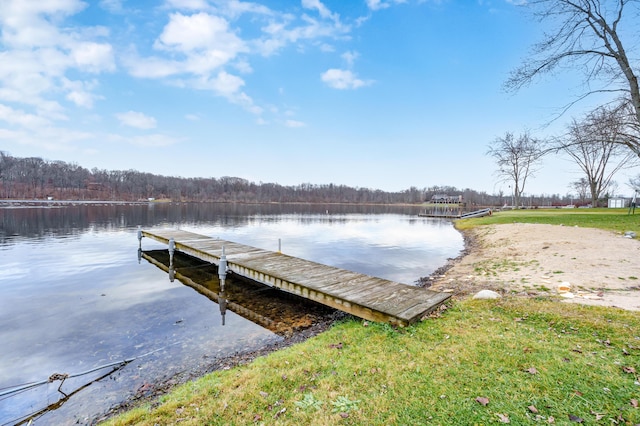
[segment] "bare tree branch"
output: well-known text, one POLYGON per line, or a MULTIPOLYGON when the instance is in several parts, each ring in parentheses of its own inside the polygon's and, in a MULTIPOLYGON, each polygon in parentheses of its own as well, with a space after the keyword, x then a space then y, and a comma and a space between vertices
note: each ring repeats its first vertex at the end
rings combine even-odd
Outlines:
POLYGON ((592 205, 596 207, 598 199, 612 186, 614 175, 621 169, 637 165, 638 159, 634 152, 628 150, 624 142, 628 140, 625 134, 626 124, 626 113, 624 105, 609 107, 600 107, 586 115, 584 119, 580 121, 574 119, 568 127, 567 135, 554 141, 556 146, 567 153, 578 165, 585 175, 585 180, 588 185, 592 200, 592 205))
POLYGON ((487 154, 491 156, 495 159, 498 166, 498 173, 504 181, 512 182, 514 186, 513 190, 514 202, 514 207, 517 209, 520 205, 520 200, 523 194, 527 180, 535 174, 538 165, 542 157, 545 153, 545 142, 534 138, 530 136, 529 132, 525 132, 516 138, 511 132, 507 132, 503 137, 496 138, 490 146, 487 154))
MULTIPOLYGON (((530 0, 523 5, 540 21, 556 23, 554 31, 544 35, 542 40, 533 46, 531 55, 525 60, 521 66, 512 71, 504 86, 507 90, 516 91, 529 84, 544 74, 551 73, 561 66, 583 69, 584 77, 583 82, 588 89, 586 94, 580 97, 608 90, 625 92, 626 99, 632 107, 636 123, 640 123, 640 90, 638 82, 639 66, 636 59, 635 68, 624 47, 636 46, 628 39, 623 42, 622 35, 637 37, 637 23, 640 16, 640 0, 530 0), (591 84, 599 84, 599 88, 591 90, 591 84), (632 28, 622 31, 623 23, 632 28)), ((640 156, 640 139, 636 138, 635 145, 629 147, 640 156)))

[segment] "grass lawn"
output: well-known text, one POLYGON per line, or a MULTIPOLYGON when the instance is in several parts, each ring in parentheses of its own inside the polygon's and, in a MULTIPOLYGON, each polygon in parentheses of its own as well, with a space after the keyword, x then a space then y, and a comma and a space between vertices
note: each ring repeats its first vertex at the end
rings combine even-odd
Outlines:
POLYGON ((456 225, 457 229, 465 229, 477 226, 489 224, 514 223, 514 222, 587 227, 605 229, 621 232, 633 231, 640 237, 640 209, 636 209, 636 214, 629 214, 629 209, 616 209, 599 208, 595 209, 552 209, 512 210, 496 212, 489 216, 458 221, 456 225))
MULTIPOLYGON (((169 394, 107 422, 111 425, 156 425, 178 424, 193 425, 272 424, 295 425, 400 425, 569 424, 640 425, 640 316, 637 312, 560 303, 551 299, 504 298, 492 301, 467 300, 451 302, 446 309, 420 323, 397 330, 385 324, 370 323, 354 318, 339 323, 326 332, 304 342, 260 358, 249 364, 224 371, 219 371, 179 387, 169 394)), ((640 232, 640 215, 627 217, 622 210, 562 210, 501 212, 490 217, 460 221, 457 226, 507 222, 551 223, 640 232)))

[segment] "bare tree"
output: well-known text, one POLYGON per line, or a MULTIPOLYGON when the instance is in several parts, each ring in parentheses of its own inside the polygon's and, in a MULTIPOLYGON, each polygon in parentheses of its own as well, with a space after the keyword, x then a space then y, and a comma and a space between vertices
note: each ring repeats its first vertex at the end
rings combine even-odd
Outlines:
POLYGON ((514 70, 505 84, 506 89, 518 90, 543 74, 551 72, 564 65, 583 70, 586 92, 580 98, 599 92, 617 93, 630 107, 635 131, 633 137, 625 144, 640 157, 640 139, 638 135, 638 127, 640 123, 640 90, 638 80, 639 69, 636 56, 634 64, 625 48, 637 48, 638 40, 626 39, 623 44, 623 35, 630 37, 637 36, 637 25, 640 12, 640 2, 636 0, 529 0, 523 3, 539 21, 554 24, 554 30, 545 34, 543 40, 533 46, 532 55, 518 68, 514 70))
POLYGON ((2 190, 0 193, 0 197, 9 197, 11 184, 10 175, 11 170, 16 160, 4 151, 0 151, 0 189, 2 190), (6 187, 9 186, 9 188, 6 187))
POLYGON ((576 191, 578 197, 581 202, 585 202, 586 198, 589 193, 589 183, 586 178, 583 177, 578 180, 571 183, 571 187, 576 191))
POLYGON ((530 136, 529 132, 525 132, 516 138, 513 133, 507 132, 504 137, 495 138, 488 151, 488 155, 492 156, 496 161, 498 166, 498 174, 504 182, 513 182, 513 189, 514 205, 516 209, 520 207, 520 200, 524 191, 527 179, 535 174, 538 165, 545 151, 545 143, 530 136))
POLYGON ((591 197, 593 207, 597 206, 598 199, 611 188, 613 176, 623 168, 635 165, 637 157, 631 152, 625 149, 618 141, 624 137, 626 125, 624 117, 619 108, 600 107, 586 115, 582 121, 573 120, 568 129, 567 135, 558 141, 558 147, 567 153, 578 165, 584 173, 591 197))
POLYGON ((12 164, 12 157, 3 151, 0 151, 0 181, 2 181, 6 176, 8 170, 11 166, 12 164))

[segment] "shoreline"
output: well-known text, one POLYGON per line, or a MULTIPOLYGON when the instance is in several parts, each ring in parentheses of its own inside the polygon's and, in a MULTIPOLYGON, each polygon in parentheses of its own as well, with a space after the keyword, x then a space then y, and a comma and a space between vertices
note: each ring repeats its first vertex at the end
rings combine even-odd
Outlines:
POLYGON ((148 201, 117 201, 95 200, 46 200, 32 199, 34 200, 26 199, 0 199, 0 208, 36 207, 59 207, 75 205, 146 205, 152 203, 148 201))
MULTIPOLYGON (((438 268, 429 276, 419 278, 416 282, 418 286, 426 288, 431 288, 437 281, 443 277, 460 262, 478 248, 478 240, 474 234, 468 230, 463 230, 455 229, 462 234, 464 246, 459 255, 453 258, 448 258, 446 263, 442 266, 438 268)), ((455 296, 459 294, 454 294, 455 296)))
POLYGON ((215 359, 205 366, 182 372, 167 378, 160 378, 154 383, 136 390, 136 394, 114 405, 91 421, 90 425, 96 425, 140 405, 148 403, 155 405, 158 398, 170 392, 176 387, 200 378, 215 371, 231 369, 251 362, 258 358, 302 342, 319 334, 329 329, 337 322, 350 316, 338 310, 325 316, 323 320, 311 326, 293 333, 282 340, 253 351, 243 352, 215 359))

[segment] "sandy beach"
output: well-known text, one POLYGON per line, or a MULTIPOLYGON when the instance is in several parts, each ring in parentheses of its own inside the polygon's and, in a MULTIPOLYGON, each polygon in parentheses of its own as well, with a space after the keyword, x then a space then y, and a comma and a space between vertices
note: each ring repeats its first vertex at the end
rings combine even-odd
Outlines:
POLYGON ((640 240, 627 238, 623 234, 598 229, 550 225, 515 223, 478 227, 464 232, 467 245, 465 253, 434 274, 430 279, 431 289, 454 292, 458 297, 471 295, 482 289, 490 289, 503 294, 514 294, 526 296, 547 295, 558 295, 564 302, 618 307, 624 309, 640 311, 640 240))

